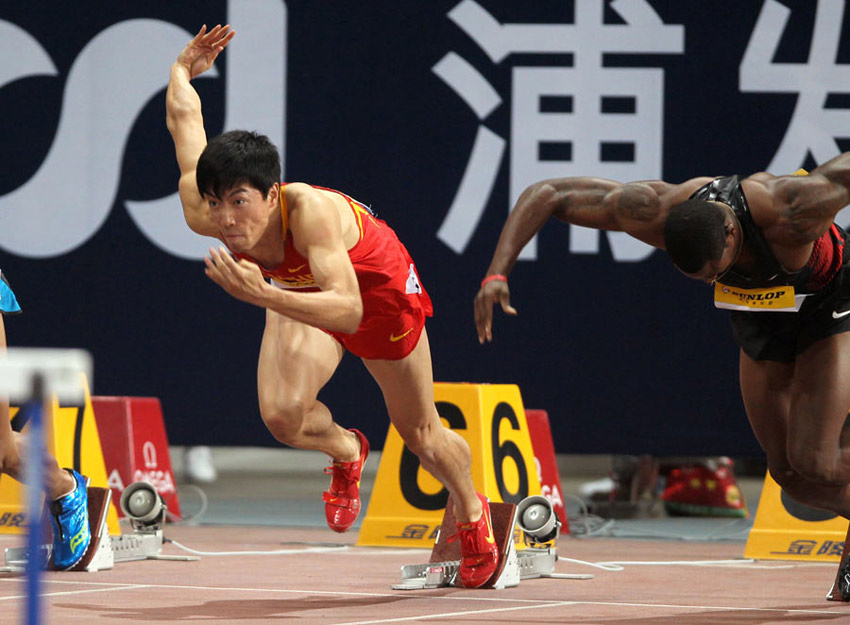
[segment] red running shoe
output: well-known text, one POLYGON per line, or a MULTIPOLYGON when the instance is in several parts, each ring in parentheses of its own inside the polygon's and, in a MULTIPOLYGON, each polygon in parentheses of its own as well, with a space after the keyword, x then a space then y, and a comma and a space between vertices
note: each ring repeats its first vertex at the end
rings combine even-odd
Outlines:
POLYGON ((323 492, 322 498, 325 503, 326 520, 329 526, 333 531, 341 533, 349 530, 356 520, 360 510, 361 504, 359 496, 359 489, 362 470, 369 452, 369 442, 359 430, 351 429, 359 440, 361 446, 359 459, 351 462, 334 461, 332 466, 325 469, 325 474, 332 474, 330 489, 323 492))
POLYGON ((702 516, 747 517, 749 513, 743 495, 738 486, 732 467, 731 459, 724 457, 714 459, 710 459, 703 464, 674 468, 667 477, 666 488, 659 498, 664 501, 665 509, 670 516, 702 516))
POLYGON ((480 493, 476 493, 483 506, 482 516, 476 522, 462 523, 457 523, 458 534, 452 539, 460 539, 461 563, 459 569, 459 576, 462 586, 469 588, 478 588, 485 584, 491 578, 498 567, 499 559, 499 550, 494 537, 489 504, 486 498, 480 493))

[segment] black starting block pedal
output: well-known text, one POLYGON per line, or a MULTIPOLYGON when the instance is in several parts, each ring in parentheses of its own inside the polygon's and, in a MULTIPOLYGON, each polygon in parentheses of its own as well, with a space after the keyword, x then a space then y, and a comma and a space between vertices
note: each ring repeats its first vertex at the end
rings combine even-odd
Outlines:
POLYGON ((89 524, 91 536, 90 544, 83 557, 71 570, 76 571, 94 571, 114 568, 114 559, 110 538, 107 526, 107 516, 111 501, 111 488, 89 487, 87 491, 89 524))

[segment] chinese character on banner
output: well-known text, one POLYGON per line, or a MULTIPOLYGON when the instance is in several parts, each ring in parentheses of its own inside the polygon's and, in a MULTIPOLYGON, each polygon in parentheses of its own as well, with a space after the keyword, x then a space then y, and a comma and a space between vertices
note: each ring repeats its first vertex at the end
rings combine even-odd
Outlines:
MULTIPOLYGON (((605 3, 595 0, 575 0, 573 23, 523 24, 502 24, 474 0, 463 0, 447 14, 487 55, 495 65, 501 65, 511 54, 556 55, 555 59, 571 57, 570 65, 541 67, 516 64, 511 65, 510 206, 529 184, 546 178, 589 175, 622 180, 661 178, 662 162, 664 71, 658 68, 614 67, 602 63, 604 54, 681 54, 684 50, 684 26, 664 24, 646 0, 610 3, 622 23, 605 23, 605 3)), ((482 217, 506 150, 506 140, 481 123, 463 177, 450 209, 438 232, 438 238, 457 253, 462 254, 482 217)), ((458 54, 449 51, 432 70, 464 100, 482 122, 503 103, 503 97, 476 68, 458 54)), ((607 233, 615 261, 638 261, 647 258, 654 249, 622 233, 607 233)), ((599 253, 599 231, 570 225, 570 251, 574 253, 599 253)), ((536 259, 536 240, 530 241, 519 258, 529 260, 536 259)))
MULTIPOLYGON (((792 10, 775 0, 765 0, 740 66, 740 88, 742 92, 791 93, 796 94, 796 105, 780 145, 766 169, 775 174, 787 174, 803 166, 810 154, 817 164, 827 161, 843 151, 835 139, 847 136, 847 129, 850 122, 850 101, 847 97, 847 86, 850 82, 850 65, 836 63, 840 44, 846 4, 843 0, 818 0, 815 7, 815 21, 806 62, 794 63, 780 63, 773 60, 779 50, 789 19, 793 19, 792 10)), ((843 226, 850 224, 850 214, 846 209, 838 215, 836 222, 843 226)))

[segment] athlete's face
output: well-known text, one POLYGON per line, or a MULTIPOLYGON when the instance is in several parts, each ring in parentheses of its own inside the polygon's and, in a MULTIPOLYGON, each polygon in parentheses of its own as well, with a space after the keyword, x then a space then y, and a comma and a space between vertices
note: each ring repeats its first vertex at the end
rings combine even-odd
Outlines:
POLYGON ((719 259, 708 261, 698 273, 684 273, 689 277, 699 280, 711 285, 719 281, 731 270, 738 258, 742 244, 742 238, 738 222, 732 219, 728 219, 725 224, 725 229, 726 233, 724 250, 719 259))
POLYGON ((247 184, 239 184, 223 192, 220 197, 206 195, 209 206, 211 218, 218 227, 221 238, 232 252, 248 253, 256 246, 267 232, 272 218, 278 211, 278 195, 277 185, 271 188, 266 197, 257 189, 247 184))

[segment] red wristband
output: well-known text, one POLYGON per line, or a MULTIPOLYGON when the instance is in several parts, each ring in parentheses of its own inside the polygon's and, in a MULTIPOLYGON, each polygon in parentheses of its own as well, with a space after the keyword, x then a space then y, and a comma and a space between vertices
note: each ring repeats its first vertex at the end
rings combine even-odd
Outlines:
POLYGON ((481 289, 487 284, 494 281, 499 281, 507 283, 507 276, 500 274, 493 274, 485 277, 481 282, 481 289))

